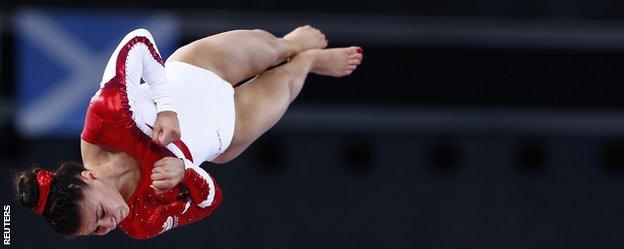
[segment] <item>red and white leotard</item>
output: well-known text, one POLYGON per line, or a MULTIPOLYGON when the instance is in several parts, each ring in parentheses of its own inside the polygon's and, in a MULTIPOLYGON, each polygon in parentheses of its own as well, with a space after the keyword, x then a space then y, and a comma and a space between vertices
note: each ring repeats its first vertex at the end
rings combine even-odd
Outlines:
POLYGON ((81 138, 88 142, 127 153, 140 163, 141 175, 137 188, 127 201, 131 213, 118 225, 122 230, 130 236, 137 239, 145 239, 154 237, 172 228, 197 221, 211 214, 219 204, 222 198, 218 185, 208 173, 198 166, 201 162, 212 160, 228 147, 233 135, 234 118, 233 90, 230 84, 224 81, 209 71, 179 62, 167 62, 167 70, 151 35, 146 29, 138 29, 126 35, 113 54, 105 70, 100 88, 93 97, 86 113, 85 123, 81 138), (168 192, 158 195, 152 190, 150 176, 154 163, 165 157, 176 157, 184 159, 185 175, 181 183, 168 192), (182 135, 181 139, 162 148, 151 141, 151 130, 157 113, 162 111, 174 111, 178 113, 182 135), (142 78, 147 84, 140 84, 142 78))

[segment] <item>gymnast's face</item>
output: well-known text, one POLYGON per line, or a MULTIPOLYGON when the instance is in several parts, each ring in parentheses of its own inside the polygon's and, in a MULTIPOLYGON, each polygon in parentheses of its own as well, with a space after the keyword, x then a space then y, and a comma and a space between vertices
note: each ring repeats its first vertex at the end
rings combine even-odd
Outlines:
POLYGON ((128 215, 129 209, 119 192, 112 186, 103 182, 101 176, 97 173, 93 171, 82 171, 83 180, 90 186, 84 191, 84 200, 80 203, 82 214, 81 213, 82 223, 77 235, 81 236, 98 235, 104 235, 115 229, 120 222, 128 215))

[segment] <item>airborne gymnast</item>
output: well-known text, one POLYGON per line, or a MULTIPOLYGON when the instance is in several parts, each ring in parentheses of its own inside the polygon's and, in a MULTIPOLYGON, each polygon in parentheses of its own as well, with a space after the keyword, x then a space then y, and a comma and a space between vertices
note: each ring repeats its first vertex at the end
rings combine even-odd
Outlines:
POLYGON ((262 30, 235 30, 199 39, 176 50, 165 62, 161 57, 152 35, 146 29, 137 29, 126 35, 114 51, 105 69, 99 89, 92 98, 87 110, 81 138, 82 163, 63 163, 53 172, 40 168, 18 172, 14 177, 17 198, 22 205, 41 215, 57 233, 67 237, 77 236, 104 235, 118 227, 131 237, 137 239, 153 238, 173 228, 198 221, 210 215, 221 202, 221 191, 215 179, 199 166, 204 161, 222 164, 235 158, 279 120, 299 93, 309 72, 337 78, 351 74, 361 62, 363 57, 362 48, 356 46, 328 49, 325 35, 315 27, 303 26, 280 38, 262 30), (237 87, 233 84, 252 78, 237 87))

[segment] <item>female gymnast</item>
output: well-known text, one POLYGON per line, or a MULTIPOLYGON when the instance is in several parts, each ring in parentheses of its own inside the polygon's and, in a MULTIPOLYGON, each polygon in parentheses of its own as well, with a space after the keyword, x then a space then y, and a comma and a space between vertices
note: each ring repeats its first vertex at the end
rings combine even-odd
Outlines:
POLYGON ((263 30, 235 30, 200 39, 178 49, 163 63, 151 34, 145 29, 135 30, 125 36, 112 55, 104 72, 100 87, 89 103, 81 136, 81 152, 83 164, 63 163, 54 173, 41 168, 18 172, 14 179, 17 197, 22 205, 43 216, 56 232, 67 237, 106 234, 118 226, 132 238, 143 239, 152 238, 170 229, 200 220, 212 213, 221 201, 221 192, 215 180, 198 165, 205 161, 222 164, 234 159, 281 118, 289 105, 299 93, 309 72, 338 78, 351 74, 361 62, 363 57, 362 49, 356 46, 328 49, 325 35, 313 26, 298 27, 280 39, 263 30), (235 88, 232 85, 252 77, 252 79, 235 88))

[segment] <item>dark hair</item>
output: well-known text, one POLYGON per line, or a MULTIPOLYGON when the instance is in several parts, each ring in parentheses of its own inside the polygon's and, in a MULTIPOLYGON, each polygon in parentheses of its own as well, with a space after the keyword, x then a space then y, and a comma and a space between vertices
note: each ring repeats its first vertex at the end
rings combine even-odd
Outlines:
MULTIPOLYGON (((54 172, 54 178, 51 184, 50 192, 44 209, 42 215, 47 222, 57 233, 66 236, 71 236, 76 234, 81 224, 81 216, 79 202, 84 199, 84 190, 88 185, 80 177, 80 173, 85 170, 84 166, 78 163, 65 162, 61 164, 59 168, 54 172)), ((16 173, 13 178, 16 193, 16 197, 23 206, 27 208, 34 208, 37 204, 39 200, 39 188, 36 178, 37 172, 42 169, 38 167, 31 170, 25 170, 16 173)))

